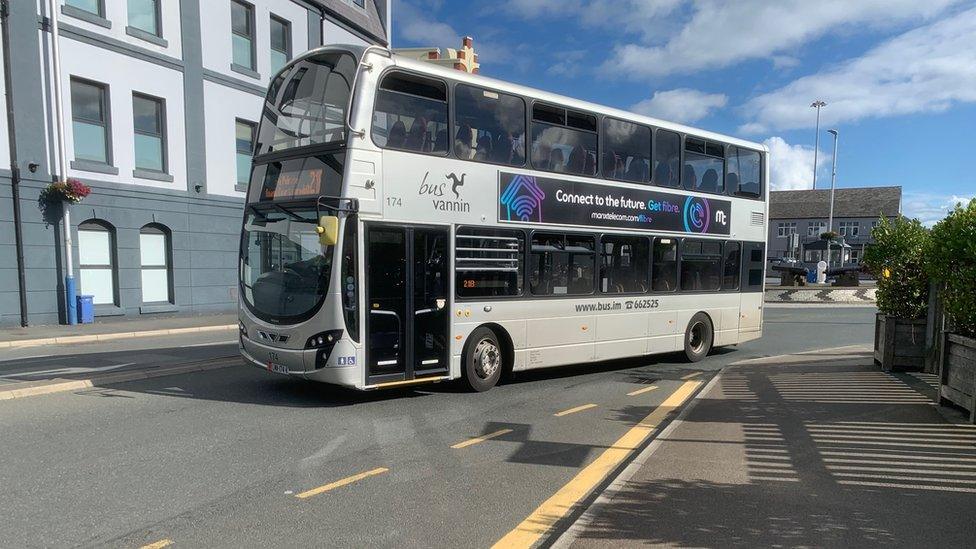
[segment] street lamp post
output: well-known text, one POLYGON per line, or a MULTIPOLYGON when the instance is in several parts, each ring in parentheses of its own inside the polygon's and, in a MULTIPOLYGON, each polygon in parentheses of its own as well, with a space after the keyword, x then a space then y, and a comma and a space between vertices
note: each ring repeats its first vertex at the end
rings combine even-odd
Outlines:
POLYGON ((814 161, 813 174, 813 184, 812 188, 816 190, 817 168, 819 146, 819 134, 820 112, 821 108, 827 105, 824 101, 818 99, 809 106, 817 109, 816 121, 815 153, 814 161))
MULTIPOLYGON (((832 166, 831 177, 830 198, 828 228, 828 232, 832 232, 832 228, 834 205, 834 195, 836 175, 838 145, 839 137, 839 133, 837 129, 831 129, 827 131, 833 136, 833 145, 832 166)), ((828 252, 827 256, 828 269, 830 265, 830 245, 828 240, 828 252)), ((843 247, 841 250, 841 263, 843 266, 843 247)))

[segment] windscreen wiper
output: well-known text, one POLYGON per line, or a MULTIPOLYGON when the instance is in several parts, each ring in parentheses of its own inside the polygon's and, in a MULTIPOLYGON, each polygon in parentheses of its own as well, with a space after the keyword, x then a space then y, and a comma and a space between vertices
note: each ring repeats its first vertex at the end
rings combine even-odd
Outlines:
POLYGON ((268 219, 266 215, 262 213, 258 209, 255 205, 250 205, 246 208, 252 213, 260 218, 264 221, 267 221, 268 219))

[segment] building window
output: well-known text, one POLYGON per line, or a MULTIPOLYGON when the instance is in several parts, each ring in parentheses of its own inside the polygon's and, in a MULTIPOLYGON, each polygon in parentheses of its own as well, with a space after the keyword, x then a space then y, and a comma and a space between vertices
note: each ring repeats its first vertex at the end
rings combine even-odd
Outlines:
POLYGON ((161 27, 160 0, 128 0, 128 25, 134 28, 156 36, 161 37, 162 35, 161 27))
POLYGON ((231 5, 232 35, 233 63, 241 67, 251 70, 255 70, 254 47, 254 6, 238 0, 232 0, 231 5))
POLYGON ((648 127, 624 121, 608 118, 604 118, 604 153, 603 174, 605 178, 635 182, 645 182, 649 180, 650 170, 651 142, 651 131, 648 127))
POLYGON ((841 221, 839 227, 839 234, 846 237, 855 238, 859 236, 859 222, 855 221, 841 221))
POLYGON ((792 234, 796 234, 796 229, 797 225, 796 222, 781 222, 777 224, 777 237, 786 237, 792 234))
POLYGON ((104 11, 103 0, 66 0, 65 5, 73 7, 99 16, 100 17, 104 17, 104 11))
POLYGON ((99 221, 85 221, 78 226, 79 281, 80 295, 94 295, 93 303, 97 305, 112 305, 116 303, 115 243, 114 228, 109 224, 99 221))
POLYGON ((249 181, 256 129, 256 123, 238 119, 236 121, 236 150, 237 184, 245 187, 249 181))
POLYGON ((291 58, 291 31, 289 22, 276 16, 272 15, 270 19, 270 62, 272 75, 279 72, 287 63, 291 58))
POLYGON ((167 172, 165 128, 165 107, 162 99, 152 97, 140 94, 133 94, 134 139, 135 145, 135 165, 136 169, 160 172, 167 172))
POLYGON ((171 302, 171 280, 169 234, 167 229, 161 225, 149 224, 140 229, 140 254, 142 299, 143 303, 158 303, 171 302))
POLYGON ((107 94, 107 87, 102 84, 72 78, 70 83, 73 127, 74 151, 75 159, 105 164, 111 164, 111 157, 109 145, 109 124, 107 94))
POLYGON ((826 231, 826 222, 811 222, 808 226, 808 237, 818 237, 826 231))
POLYGON ((851 249, 849 253, 849 257, 851 265, 858 265, 860 258, 860 250, 855 249, 851 249))

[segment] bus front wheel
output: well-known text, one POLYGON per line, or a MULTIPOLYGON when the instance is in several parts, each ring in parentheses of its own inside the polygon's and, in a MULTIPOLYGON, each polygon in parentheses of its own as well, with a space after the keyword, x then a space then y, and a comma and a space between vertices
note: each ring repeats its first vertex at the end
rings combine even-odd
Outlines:
POLYGON ((497 384, 503 370, 504 354, 497 336, 491 329, 484 327, 479 327, 472 332, 467 341, 462 357, 462 364, 464 368, 464 379, 469 388, 478 392, 487 391, 497 384))
POLYGON ((709 318, 706 314, 699 312, 694 315, 689 322, 685 335, 684 342, 684 351, 686 357, 689 362, 697 362, 706 357, 712 348, 714 340, 713 326, 709 318))

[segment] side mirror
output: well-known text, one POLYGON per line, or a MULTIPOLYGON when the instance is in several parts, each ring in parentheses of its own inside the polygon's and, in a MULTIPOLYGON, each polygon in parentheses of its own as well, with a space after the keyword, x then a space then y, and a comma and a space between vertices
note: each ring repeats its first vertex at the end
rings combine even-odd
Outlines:
POLYGON ((321 216, 316 230, 319 236, 320 244, 324 246, 333 246, 337 243, 338 237, 338 218, 335 216, 321 216))

